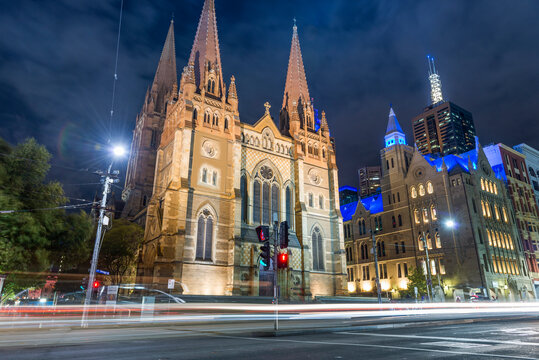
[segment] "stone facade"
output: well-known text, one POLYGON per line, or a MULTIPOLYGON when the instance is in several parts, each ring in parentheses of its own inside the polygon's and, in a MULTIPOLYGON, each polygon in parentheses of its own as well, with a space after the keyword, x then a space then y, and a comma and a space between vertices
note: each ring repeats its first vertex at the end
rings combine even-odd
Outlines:
POLYGON ((396 290, 407 288, 407 275, 413 267, 421 267, 425 273, 430 266, 436 300, 477 293, 509 300, 527 299, 535 296, 512 213, 511 201, 501 180, 496 177, 480 145, 476 141, 476 148, 463 154, 434 158, 422 155, 418 150, 405 145, 404 135, 393 113, 390 117, 386 139, 386 147, 381 151, 382 169, 382 192, 381 196, 362 199, 354 209, 342 209, 345 220, 346 249, 348 260, 349 290, 359 293, 369 293, 375 289, 374 278, 375 274, 372 253, 373 243, 370 230, 374 229, 382 290, 396 294, 396 290), (429 254, 429 265, 426 260, 426 249, 429 254))
POLYGON ((279 283, 284 298, 302 298, 320 295, 337 295, 346 293, 345 264, 342 236, 342 218, 339 210, 337 170, 333 143, 324 113, 317 129, 315 111, 310 102, 296 26, 293 30, 292 44, 279 129, 272 120, 268 102, 262 117, 252 126, 240 121, 235 78, 231 77, 227 92, 222 72, 213 0, 205 0, 190 59, 182 74, 179 89, 168 98, 165 122, 157 155, 153 193, 148 209, 144 244, 138 268, 138 282, 166 288, 168 279, 175 279, 185 294, 232 295, 266 295, 272 279, 260 266, 258 260, 260 246, 255 231, 257 225, 287 220, 290 224, 289 269, 279 270, 279 283))

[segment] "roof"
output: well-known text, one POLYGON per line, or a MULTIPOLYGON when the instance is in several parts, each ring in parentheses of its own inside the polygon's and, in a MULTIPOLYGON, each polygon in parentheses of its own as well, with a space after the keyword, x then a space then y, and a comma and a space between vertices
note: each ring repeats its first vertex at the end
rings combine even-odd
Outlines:
POLYGON ((310 102, 310 97, 306 77, 301 51, 297 29, 297 27, 294 23, 289 61, 286 80, 283 102, 283 107, 284 109, 289 101, 289 108, 292 109, 294 103, 299 104, 300 98, 304 102, 310 102))
POLYGON ((346 185, 339 187, 339 192, 347 190, 357 192, 358 190, 357 188, 350 186, 346 185))
POLYGON ((341 206, 340 208, 344 223, 351 220, 353 215, 355 214, 358 202, 359 201, 355 201, 341 206))
MULTIPOLYGON (((360 200, 365 209, 370 212, 371 215, 379 213, 383 211, 383 200, 381 194, 377 194, 362 199, 360 200)), ((350 221, 355 213, 357 209, 358 201, 355 201, 341 206, 340 208, 344 223, 345 222, 350 221)))
POLYGON ((386 134, 387 135, 394 132, 399 132, 404 134, 404 133, 398 121, 394 111, 392 107, 390 107, 390 109, 386 134))

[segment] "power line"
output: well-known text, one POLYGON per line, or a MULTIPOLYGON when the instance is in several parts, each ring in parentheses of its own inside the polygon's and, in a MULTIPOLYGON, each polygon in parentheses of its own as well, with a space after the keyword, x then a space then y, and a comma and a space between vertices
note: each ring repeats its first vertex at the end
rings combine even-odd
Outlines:
POLYGON ((114 78, 113 82, 112 95, 110 115, 109 126, 109 135, 108 142, 110 143, 111 139, 112 129, 112 123, 114 111, 114 107, 116 87, 116 83, 118 79, 117 71, 118 67, 119 49, 120 43, 121 29, 123 13, 123 5, 124 1, 122 0, 121 1, 119 20, 118 29, 117 42, 115 58, 114 78))
POLYGON ((26 212, 41 211, 45 211, 63 209, 73 209, 87 207, 97 204, 97 202, 92 202, 88 203, 73 205, 68 205, 56 207, 46 208, 33 209, 15 210, 0 210, 0 214, 6 214, 17 213, 26 212))

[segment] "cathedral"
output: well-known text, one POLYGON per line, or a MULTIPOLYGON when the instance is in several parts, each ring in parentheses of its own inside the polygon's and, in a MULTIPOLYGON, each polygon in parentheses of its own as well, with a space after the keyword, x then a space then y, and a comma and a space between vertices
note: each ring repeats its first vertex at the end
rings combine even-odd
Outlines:
POLYGON ((277 270, 281 296, 286 299, 307 299, 312 297, 342 295, 346 293, 346 265, 338 189, 338 172, 333 138, 330 133, 325 113, 314 108, 310 96, 300 48, 297 26, 293 26, 292 40, 282 105, 277 126, 271 115, 269 103, 265 103, 259 119, 240 120, 239 101, 234 75, 226 85, 221 62, 214 1, 205 0, 189 59, 177 82, 173 21, 170 26, 153 83, 147 92, 143 107, 136 121, 123 198, 126 203, 122 216, 145 226, 144 242, 137 268, 137 282, 167 289, 168 280, 175 279, 176 289, 184 294, 261 296, 271 294, 274 279, 259 263, 260 244, 255 231, 256 226, 285 221, 289 224, 290 244, 287 248, 289 267, 277 270))

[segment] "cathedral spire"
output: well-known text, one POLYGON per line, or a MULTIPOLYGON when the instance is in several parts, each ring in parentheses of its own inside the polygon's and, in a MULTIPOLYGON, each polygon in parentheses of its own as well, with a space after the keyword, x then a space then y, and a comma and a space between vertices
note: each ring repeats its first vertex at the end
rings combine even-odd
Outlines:
POLYGON ((152 92, 156 91, 165 93, 171 90, 174 84, 177 84, 176 58, 175 51, 174 26, 173 20, 171 20, 167 36, 163 48, 157 69, 152 86, 152 92))
POLYGON ((287 73, 283 102, 283 109, 287 106, 291 109, 301 103, 306 104, 310 104, 310 99, 305 72, 297 30, 297 26, 294 19, 293 31, 291 47, 287 73))
POLYGON ((199 22, 194 42, 189 59, 189 64, 194 66, 195 83, 199 89, 205 86, 210 73, 214 75, 217 82, 217 89, 220 89, 220 94, 215 91, 211 91, 220 97, 224 92, 218 36, 217 29, 214 0, 205 0, 199 22))
POLYGON ((405 135, 398 121, 394 111, 391 104, 389 113, 387 129, 386 128, 385 142, 387 148, 393 145, 400 144, 406 144, 405 135))

